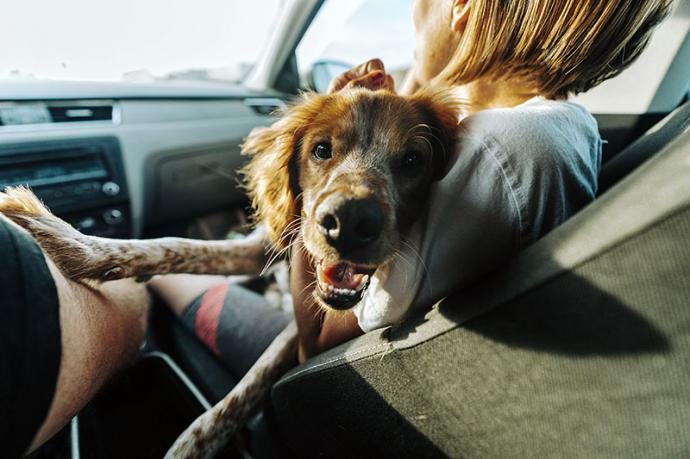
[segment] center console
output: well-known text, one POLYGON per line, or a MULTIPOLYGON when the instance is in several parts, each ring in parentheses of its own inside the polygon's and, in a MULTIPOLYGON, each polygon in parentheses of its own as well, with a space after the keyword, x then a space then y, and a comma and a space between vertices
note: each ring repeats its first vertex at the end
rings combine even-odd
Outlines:
POLYGON ((0 191, 8 186, 26 186, 31 188, 53 212, 84 233, 107 237, 131 237, 130 205, 119 141, 114 137, 91 138, 9 144, 0 144, 0 191))

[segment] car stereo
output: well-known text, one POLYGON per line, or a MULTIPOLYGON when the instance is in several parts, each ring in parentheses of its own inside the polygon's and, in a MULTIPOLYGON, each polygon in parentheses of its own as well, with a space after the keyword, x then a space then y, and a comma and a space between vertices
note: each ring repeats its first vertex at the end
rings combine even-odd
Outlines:
POLYGON ((23 185, 31 188, 54 213, 67 221, 84 233, 112 237, 130 237, 131 233, 128 196, 119 142, 115 137, 94 138, 10 144, 0 144, 0 188, 23 185))

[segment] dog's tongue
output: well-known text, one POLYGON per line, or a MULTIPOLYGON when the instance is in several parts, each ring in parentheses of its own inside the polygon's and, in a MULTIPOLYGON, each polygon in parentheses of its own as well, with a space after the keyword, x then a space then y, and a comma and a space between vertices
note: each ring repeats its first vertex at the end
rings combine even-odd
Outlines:
POLYGON ((323 273, 329 284, 336 288, 355 290, 361 285, 367 274, 363 274, 357 273, 354 266, 348 263, 339 263, 333 265, 327 266, 323 268, 323 273))

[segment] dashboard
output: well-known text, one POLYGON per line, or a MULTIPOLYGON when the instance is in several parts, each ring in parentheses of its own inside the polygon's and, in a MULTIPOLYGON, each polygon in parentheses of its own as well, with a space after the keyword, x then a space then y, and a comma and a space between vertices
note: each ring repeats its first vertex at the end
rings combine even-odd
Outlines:
POLYGON ((254 127, 268 124, 273 120, 271 112, 285 104, 280 94, 253 92, 244 88, 217 84, 196 83, 192 84, 168 83, 139 84, 109 83, 13 82, 0 85, 0 187, 22 185, 31 187, 52 210, 85 233, 114 237, 141 237, 147 228, 225 208, 245 205, 245 196, 238 188, 237 171, 247 159, 240 154, 240 143, 254 127))

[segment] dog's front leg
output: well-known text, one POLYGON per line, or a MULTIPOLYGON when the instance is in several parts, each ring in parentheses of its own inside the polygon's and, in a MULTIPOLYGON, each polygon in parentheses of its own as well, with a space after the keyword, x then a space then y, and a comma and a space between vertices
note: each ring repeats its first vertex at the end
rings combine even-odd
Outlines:
MULTIPOLYGON (((155 275, 177 273, 206 274, 260 274, 267 261, 267 241, 263 239, 206 241, 180 238, 163 238, 143 240, 122 240, 101 238, 81 235, 76 241, 87 255, 78 261, 69 253, 65 253, 63 243, 46 252, 51 254, 55 263, 73 279, 92 279, 98 281, 106 281, 133 277, 139 280, 146 280, 155 275)), ((40 245, 45 246, 46 240, 42 239, 40 245)))
POLYGON ((22 188, 11 188, 0 194, 0 212, 30 233, 66 276, 74 280, 106 281, 131 277, 146 279, 157 274, 182 273, 207 274, 258 274, 266 266, 269 243, 263 232, 258 232, 251 237, 239 240, 206 241, 178 238, 164 238, 144 240, 125 240, 101 238, 82 234, 67 223, 54 215, 29 190, 22 188))
POLYGON ((274 340, 240 381, 220 402, 196 419, 178 438, 168 451, 165 457, 179 459, 214 458, 232 439, 256 407, 264 400, 272 386, 282 375, 296 363, 298 339, 297 325, 293 320, 274 340))

